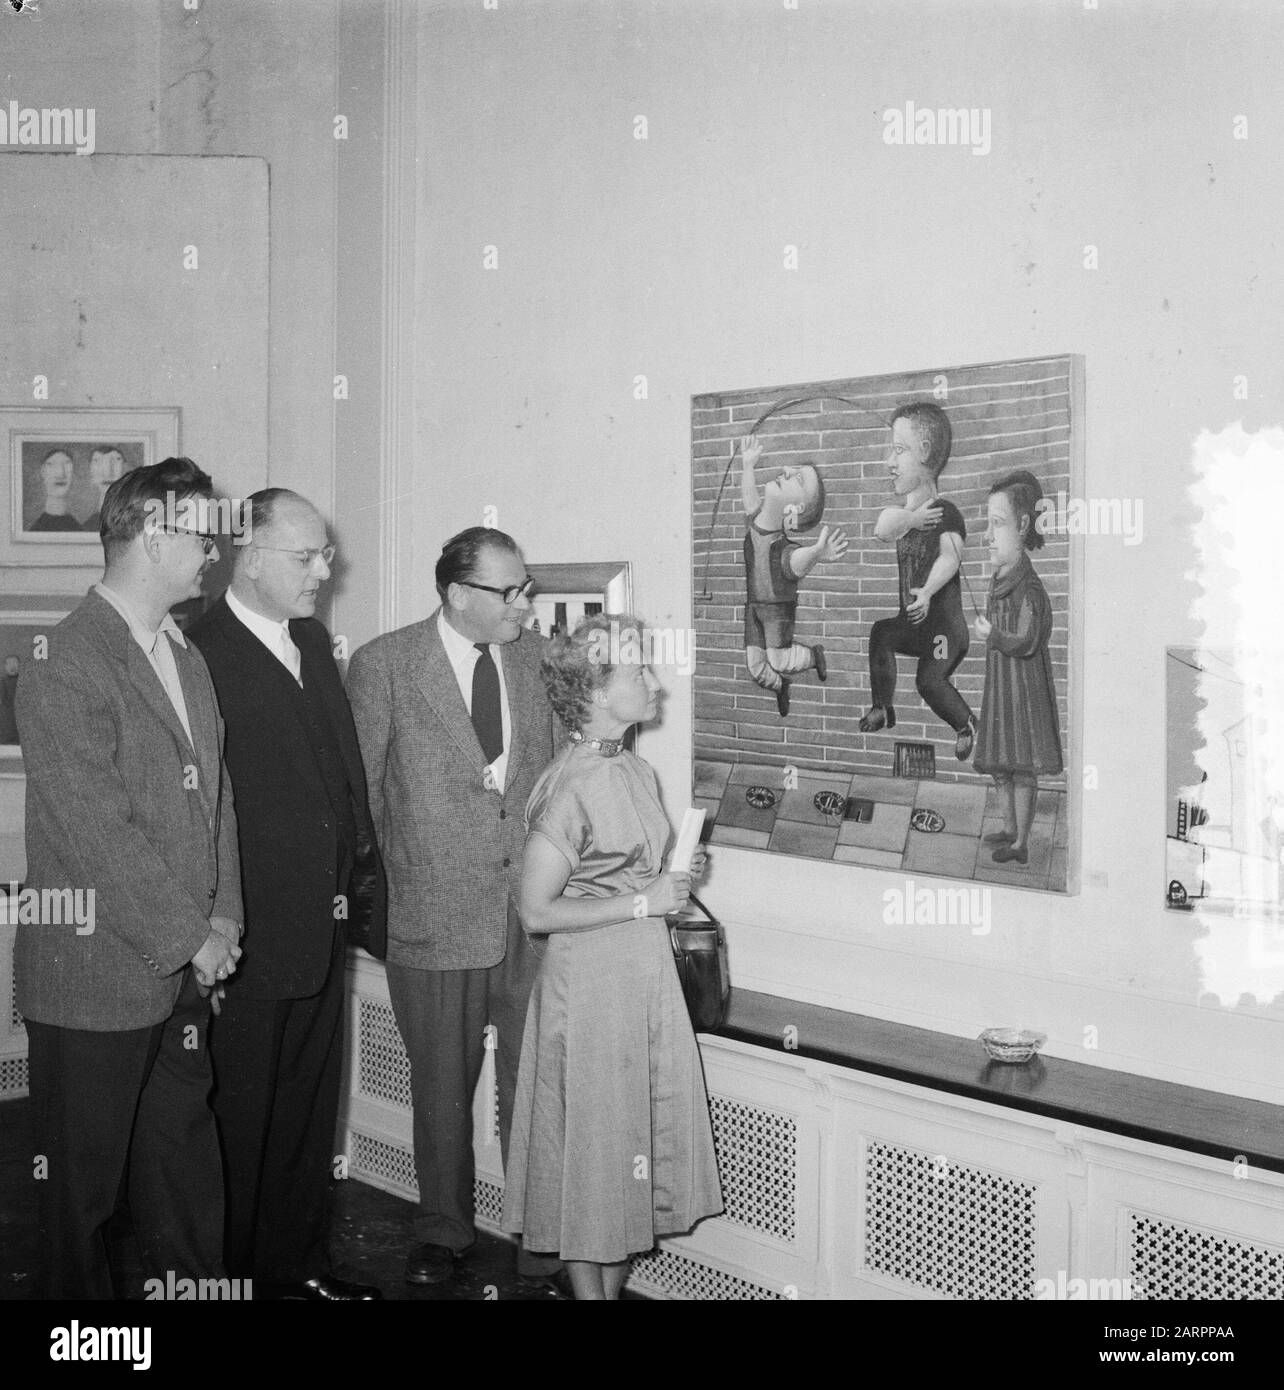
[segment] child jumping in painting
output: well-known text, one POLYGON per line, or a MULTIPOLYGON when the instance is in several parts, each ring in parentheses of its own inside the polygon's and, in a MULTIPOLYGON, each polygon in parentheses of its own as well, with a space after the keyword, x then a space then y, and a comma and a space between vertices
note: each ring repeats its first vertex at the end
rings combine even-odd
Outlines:
POLYGON ((823 645, 805 645, 794 640, 798 584, 819 562, 840 560, 848 547, 844 532, 824 526, 814 541, 804 544, 792 539, 790 532, 809 530, 822 519, 826 492, 815 463, 782 467, 760 493, 755 472, 764 448, 754 435, 741 439, 741 495, 748 526, 744 544, 746 583, 744 638, 747 667, 755 683, 774 692, 780 717, 788 715, 790 680, 798 674, 813 668, 821 682, 828 678, 823 645))
POLYGON ((968 651, 969 635, 962 607, 959 574, 967 528, 957 507, 937 493, 937 481, 949 459, 953 432, 944 411, 932 402, 912 402, 898 408, 891 417, 890 466, 893 490, 904 504, 882 509, 873 531, 877 540, 896 545, 900 607, 896 616, 875 621, 870 630, 869 654, 872 707, 860 720, 859 729, 868 734, 895 727, 896 717, 893 701, 897 677, 897 654, 917 657, 916 687, 922 699, 936 715, 954 730, 956 758, 966 760, 972 753, 977 724, 971 710, 950 679, 968 651))
POLYGON ((985 681, 974 768, 994 778, 1003 828, 985 837, 995 862, 1027 864, 1029 835, 1034 815, 1038 777, 1059 774, 1063 768, 1057 702, 1048 645, 1053 622, 1049 598, 1029 559, 1028 551, 1042 548, 1045 539, 1036 523, 1043 494, 1039 483, 1030 472, 1019 469, 992 486, 987 505, 988 541, 993 572, 986 616, 977 615, 974 626, 977 638, 986 642, 985 681))

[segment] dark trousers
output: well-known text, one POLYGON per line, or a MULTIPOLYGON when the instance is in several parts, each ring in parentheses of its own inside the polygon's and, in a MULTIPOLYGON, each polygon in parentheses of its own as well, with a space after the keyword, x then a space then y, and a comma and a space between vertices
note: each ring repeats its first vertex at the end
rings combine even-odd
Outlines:
POLYGON ((329 1273, 328 1233, 329 1199, 342 1068, 345 959, 343 934, 327 923, 334 936, 330 968, 321 991, 307 998, 276 1000, 241 996, 235 976, 228 985, 220 1016, 212 1020, 210 1045, 215 1081, 213 1104, 218 1121, 226 1175, 226 1265, 230 1276, 285 1284, 329 1273))
MULTIPOLYGON (((388 962, 386 974, 395 1017, 410 1060, 415 1164, 420 1197, 415 1219, 416 1238, 462 1252, 475 1242, 472 1101, 484 1060, 487 1024, 495 1029, 495 1063, 502 1152, 506 1162, 527 1006, 541 954, 522 929, 515 908, 509 903, 505 959, 490 969, 443 971, 410 968, 388 962)), ((521 1251, 519 1273, 541 1273, 560 1267, 557 1259, 521 1251)))
POLYGON ((922 624, 914 625, 902 611, 897 617, 879 620, 871 627, 869 644, 872 703, 885 708, 893 703, 897 677, 896 654, 917 656, 916 687, 921 697, 937 716, 957 732, 966 729, 972 711, 949 679, 966 654, 969 644, 968 627, 960 615, 956 621, 944 620, 933 614, 930 608, 922 624))
POLYGON ((125 1187, 145 1278, 222 1278, 223 1186, 215 1120, 209 1104, 211 1071, 206 1042, 209 1008, 188 968, 174 1011, 166 1021, 140 1029, 112 1032, 71 1029, 27 1020, 30 1086, 35 1115, 37 1153, 48 1158, 47 1177, 36 1182, 40 1227, 43 1297, 53 1299, 109 1299, 115 1297, 104 1232, 125 1187))

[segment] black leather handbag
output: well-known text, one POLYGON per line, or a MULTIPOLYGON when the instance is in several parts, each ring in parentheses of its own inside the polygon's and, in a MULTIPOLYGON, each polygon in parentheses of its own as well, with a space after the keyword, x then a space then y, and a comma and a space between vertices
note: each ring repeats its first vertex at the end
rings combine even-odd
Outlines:
POLYGON ((690 901, 708 920, 703 922, 674 914, 666 917, 677 971, 693 1027, 696 1031, 709 1031, 718 1027, 724 1020, 729 999, 730 983, 725 933, 722 926, 695 895, 691 893, 690 901))

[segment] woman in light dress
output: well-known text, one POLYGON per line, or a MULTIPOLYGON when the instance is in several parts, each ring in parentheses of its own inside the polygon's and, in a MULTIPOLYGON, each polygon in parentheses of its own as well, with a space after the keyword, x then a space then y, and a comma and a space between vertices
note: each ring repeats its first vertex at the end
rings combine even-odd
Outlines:
MULTIPOLYGON (((548 938, 526 1021, 506 1176, 503 1226, 521 1234, 526 1249, 561 1253, 578 1299, 618 1299, 632 1256, 724 1209, 700 1057, 674 964, 665 915, 686 905, 692 874, 664 872, 671 833, 651 766, 622 746, 630 727, 656 718, 660 686, 641 658, 647 648, 638 619, 596 614, 552 642, 542 664, 551 701, 572 740, 543 774, 530 795, 520 909, 527 932, 548 938)), ((698 850, 691 868, 702 873, 705 854, 698 850)))

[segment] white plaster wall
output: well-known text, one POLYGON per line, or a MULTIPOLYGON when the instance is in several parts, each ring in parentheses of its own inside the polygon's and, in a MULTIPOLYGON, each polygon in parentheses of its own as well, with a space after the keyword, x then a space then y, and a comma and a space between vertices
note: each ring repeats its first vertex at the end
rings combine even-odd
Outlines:
MULTIPOLYGON (((205 326, 252 336, 264 322, 268 339, 240 355, 246 378, 231 398, 218 397, 208 425, 201 423, 203 386, 195 364, 176 351, 159 373, 146 334, 159 305, 146 284, 99 307, 97 321, 112 329, 121 345, 120 361, 78 382, 81 393, 108 401, 139 379, 167 389, 193 420, 184 445, 230 495, 243 495, 269 482, 302 490, 331 516, 345 552, 370 560, 377 518, 356 513, 335 474, 336 438, 350 424, 367 433, 367 448, 349 447, 349 473, 377 476, 378 362, 380 211, 377 186, 340 201, 342 167, 378 172, 384 7, 380 0, 221 0, 191 8, 164 0, 63 0, 41 8, 38 22, 6 13, 0 33, 0 97, 25 105, 94 107, 97 154, 247 156, 261 160, 271 193, 270 281, 259 283, 248 315, 232 304, 205 326), (334 375, 341 370, 353 380, 349 404, 334 401, 334 375), (349 140, 335 140, 335 114, 348 116, 349 140), (346 344, 336 340, 340 307, 346 316, 346 344)), ((9 404, 31 399, 25 363, 6 357, 0 367, 0 395, 9 404)), ((349 606, 356 641, 373 634, 373 585, 366 595, 359 575, 349 571, 335 588, 361 594, 370 622, 349 606)), ((242 222, 249 209, 197 202, 178 209, 199 227, 205 218, 242 222)), ((58 280, 51 297, 66 296, 71 280, 58 280)), ((25 263, 9 259, 5 270, 25 276, 25 263)))
MULTIPOLYGON (((262 459, 266 440, 268 341, 268 170, 260 159, 15 153, 0 155, 0 239, 24 250, 3 272, 11 317, 0 348, 0 378, 6 403, 31 407, 180 407, 180 448, 212 472, 216 485, 235 495, 236 477, 217 461, 262 459), (47 378, 48 401, 33 399, 33 378, 47 378)), ((16 592, 47 589, 81 593, 101 575, 101 563, 85 570, 44 568, 4 575, 16 592)))
MULTIPOLYGON (((654 625, 687 624, 690 612, 689 397, 703 392, 1062 351, 1087 358, 1087 494, 1143 499, 1144 542, 1088 537, 1085 559, 1083 760, 1098 769, 1099 789, 1084 794, 1083 891, 1071 899, 995 890, 992 931, 882 925, 883 890, 904 887, 897 875, 719 848, 707 899, 728 920, 738 983, 970 1036, 987 1024, 1017 1021, 1049 1032, 1048 1053, 1278 1101, 1279 1005, 1206 997, 1193 944, 1200 925, 1161 907, 1164 836, 1164 647, 1201 637, 1190 616, 1193 513, 1183 498, 1194 436, 1240 417, 1250 429, 1279 418, 1276 154, 1282 127, 1269 57, 1283 36, 1280 12, 1268 5, 1037 6, 801 0, 797 8, 713 1, 500 3, 446 0, 421 7, 416 466, 407 501, 416 545, 400 574, 404 622, 431 607, 431 568, 443 539, 493 506, 533 561, 632 559, 638 610, 654 625), (885 145, 881 112, 916 105, 991 109, 992 151, 885 145), (1231 138, 1235 115, 1248 115, 1249 140, 1231 138), (784 246, 798 247, 799 269, 782 269, 784 246), (1251 381, 1246 402, 1231 394, 1238 373, 1251 381), (1087 244, 1098 247, 1099 270, 1083 269, 1087 244), (646 401, 633 399, 635 374, 650 382, 646 401), (485 246, 498 248, 498 268, 483 269, 485 246), (648 139, 634 139, 635 116, 647 117, 648 139)), ((643 741, 676 811, 690 793, 690 688, 670 671, 667 720, 643 741)))

